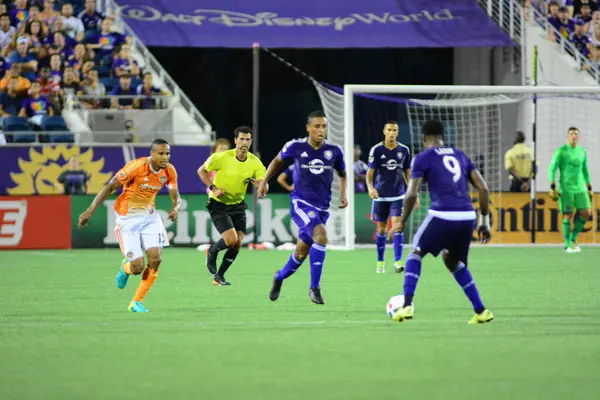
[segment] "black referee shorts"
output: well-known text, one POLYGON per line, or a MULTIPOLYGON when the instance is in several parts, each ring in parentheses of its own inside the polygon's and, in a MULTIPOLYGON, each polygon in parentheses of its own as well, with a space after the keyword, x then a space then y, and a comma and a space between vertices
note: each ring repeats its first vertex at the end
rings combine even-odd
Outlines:
POLYGON ((243 233, 246 233, 246 214, 247 204, 243 201, 237 204, 229 205, 220 202, 213 199, 209 198, 207 205, 207 209, 210 215, 212 221, 219 233, 222 233, 232 228, 243 233))
POLYGON ((529 179, 524 179, 520 180, 513 178, 511 182, 511 184, 510 191, 513 192, 518 193, 523 192, 521 185, 526 182, 529 182, 529 179))

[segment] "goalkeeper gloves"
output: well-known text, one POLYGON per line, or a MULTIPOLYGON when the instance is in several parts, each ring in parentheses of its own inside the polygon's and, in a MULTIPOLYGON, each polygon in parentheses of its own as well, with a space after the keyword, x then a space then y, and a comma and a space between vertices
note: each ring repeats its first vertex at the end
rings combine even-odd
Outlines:
POLYGON ((588 191, 588 195, 590 199, 590 201, 593 197, 593 192, 591 184, 588 184, 587 187, 588 191))
POLYGON ((557 201, 560 195, 560 193, 556 190, 556 186, 555 184, 551 184, 549 193, 550 197, 553 201, 557 201))

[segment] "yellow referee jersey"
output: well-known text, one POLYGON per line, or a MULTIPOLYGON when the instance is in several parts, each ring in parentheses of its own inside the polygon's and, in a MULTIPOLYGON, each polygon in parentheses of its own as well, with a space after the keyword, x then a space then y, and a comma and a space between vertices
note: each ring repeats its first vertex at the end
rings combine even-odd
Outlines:
POLYGON ((531 148, 522 143, 517 143, 505 153, 505 169, 509 171, 512 167, 517 177, 522 178, 530 178, 532 170, 532 162, 533 154, 531 148))
POLYGON ((217 198, 210 190, 209 197, 215 200, 228 205, 241 203, 244 199, 248 187, 247 179, 253 179, 262 180, 266 175, 266 168, 258 158, 248 151, 246 160, 240 161, 236 156, 236 149, 225 151, 223 152, 215 153, 208 158, 203 166, 207 172, 216 171, 213 183, 217 188, 225 189, 226 193, 217 198))

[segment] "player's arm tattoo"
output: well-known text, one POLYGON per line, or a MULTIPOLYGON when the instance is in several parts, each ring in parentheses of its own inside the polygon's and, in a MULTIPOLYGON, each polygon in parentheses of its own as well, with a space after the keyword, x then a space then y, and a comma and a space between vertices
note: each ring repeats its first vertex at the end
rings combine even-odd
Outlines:
POLYGON ((402 214, 401 219, 405 225, 414 209, 418 198, 418 192, 421 185, 422 178, 411 178, 408 183, 408 187, 405 195, 402 214))
POLYGON ((489 190, 486 182, 478 170, 471 170, 470 176, 470 180, 473 185, 478 191, 478 197, 481 215, 485 216, 489 215, 489 190))
POLYGON ((266 174, 263 180, 264 180, 266 184, 281 168, 283 164, 283 161, 280 154, 278 154, 271 162, 268 167, 266 173, 266 174))
POLYGON ((181 198, 178 189, 169 189, 169 195, 172 201, 172 210, 176 212, 178 212, 180 208, 181 202, 181 198))
POLYGON ((373 182, 375 171, 376 170, 372 168, 368 168, 365 178, 366 178, 366 183, 368 190, 374 189, 373 188, 373 182))
POLYGON ((97 207, 104 202, 109 195, 119 188, 123 186, 121 182, 115 176, 110 180, 96 196, 88 208, 88 211, 94 212, 97 207))

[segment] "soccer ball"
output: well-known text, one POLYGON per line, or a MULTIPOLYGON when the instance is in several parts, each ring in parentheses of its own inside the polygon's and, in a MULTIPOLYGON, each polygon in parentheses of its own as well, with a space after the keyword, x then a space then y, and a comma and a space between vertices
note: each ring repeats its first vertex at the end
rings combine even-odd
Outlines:
MULTIPOLYGON (((386 307, 386 311, 389 317, 391 318, 396 311, 404 306, 404 295, 398 295, 391 297, 387 303, 386 307)), ((414 302, 412 305, 414 310, 414 302)))

